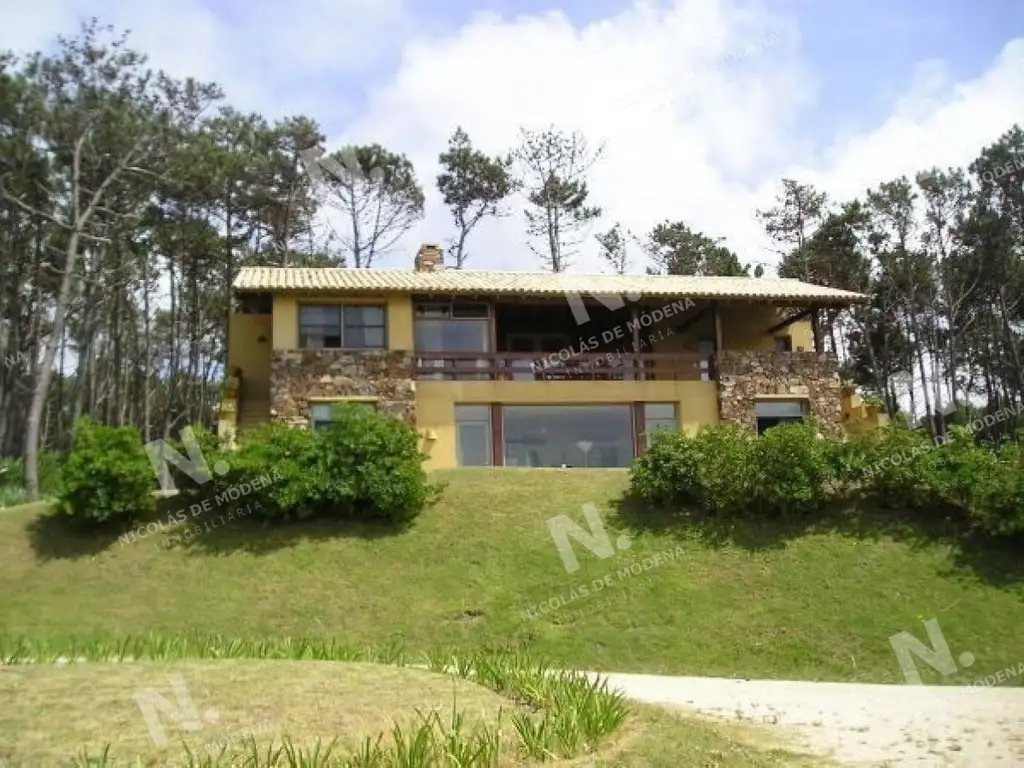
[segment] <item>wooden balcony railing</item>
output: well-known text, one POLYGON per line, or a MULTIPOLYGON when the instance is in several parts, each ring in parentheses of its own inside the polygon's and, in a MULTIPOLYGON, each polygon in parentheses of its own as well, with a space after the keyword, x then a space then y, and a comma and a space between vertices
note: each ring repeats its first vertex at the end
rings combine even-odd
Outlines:
POLYGON ((623 354, 579 353, 566 360, 559 360, 553 365, 550 357, 540 357, 531 353, 421 352, 417 351, 414 373, 416 379, 467 380, 563 381, 568 380, 601 381, 714 381, 715 376, 712 358, 698 353, 681 353, 623 354))

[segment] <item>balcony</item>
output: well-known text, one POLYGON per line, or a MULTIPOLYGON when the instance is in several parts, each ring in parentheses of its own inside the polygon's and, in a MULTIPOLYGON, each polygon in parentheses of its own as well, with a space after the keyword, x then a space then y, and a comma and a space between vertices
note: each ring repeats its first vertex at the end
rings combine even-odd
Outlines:
POLYGON ((509 352, 486 353, 474 352, 427 352, 417 351, 413 377, 420 380, 482 381, 715 381, 716 377, 712 356, 696 353, 654 353, 646 354, 578 353, 564 360, 555 355, 539 358, 535 353, 509 352))

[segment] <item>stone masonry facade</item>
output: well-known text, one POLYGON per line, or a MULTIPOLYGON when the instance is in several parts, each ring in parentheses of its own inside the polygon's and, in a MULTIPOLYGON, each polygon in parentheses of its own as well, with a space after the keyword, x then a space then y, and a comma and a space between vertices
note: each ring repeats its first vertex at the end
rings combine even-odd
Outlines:
POLYGON ((415 388, 413 378, 414 359, 411 352, 366 350, 360 351, 330 349, 306 350, 273 350, 271 360, 271 415, 274 420, 296 425, 308 425, 311 398, 375 398, 380 411, 398 417, 415 426, 415 388))
POLYGON ((795 399, 805 399, 808 403, 809 415, 818 419, 828 428, 841 429, 842 417, 842 386, 838 373, 838 362, 833 354, 805 352, 724 351, 715 356, 718 372, 720 413, 722 422, 731 422, 756 429, 755 404, 760 397, 767 396, 777 399, 781 395, 791 395, 795 399))

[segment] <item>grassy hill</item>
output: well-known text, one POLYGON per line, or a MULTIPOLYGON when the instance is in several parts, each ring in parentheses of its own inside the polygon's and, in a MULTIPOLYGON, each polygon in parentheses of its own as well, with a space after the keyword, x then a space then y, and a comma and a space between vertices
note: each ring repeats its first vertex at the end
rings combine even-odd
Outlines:
MULTIPOLYGON (((810 529, 766 523, 682 527, 621 500, 627 475, 619 470, 459 470, 442 475, 449 483, 441 501, 404 530, 313 523, 277 528, 224 525, 178 542, 165 530, 129 542, 71 534, 42 514, 39 505, 0 512, 0 618, 8 649, 20 639, 52 649, 69 648, 73 641, 111 641, 128 636, 222 635, 242 638, 327 637, 354 647, 402 646, 410 655, 439 648, 530 650, 557 665, 598 670, 726 676, 889 682, 904 681, 889 636, 904 630, 929 643, 922 621, 937 618, 954 657, 973 653, 974 664, 946 677, 918 662, 925 683, 969 683, 1019 662, 1019 628, 1024 625, 1024 567, 1018 554, 951 543, 938 533, 883 523, 865 514, 852 523, 822 523, 810 529), (604 521, 613 553, 602 558, 576 543, 579 571, 568 572, 546 521, 563 514, 587 528, 582 507, 592 503, 604 521)), ((179 509, 172 498, 162 515, 179 509)))

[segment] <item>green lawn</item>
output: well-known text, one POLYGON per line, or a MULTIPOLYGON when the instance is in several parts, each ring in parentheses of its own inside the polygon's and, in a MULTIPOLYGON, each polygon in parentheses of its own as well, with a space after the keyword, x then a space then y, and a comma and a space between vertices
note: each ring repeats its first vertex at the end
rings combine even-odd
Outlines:
POLYGON ((274 529, 223 526, 168 548, 166 532, 122 545, 117 539, 72 535, 31 507, 0 512, 0 622, 11 642, 22 636, 55 648, 68 648, 73 640, 108 640, 149 633, 169 637, 192 633, 254 638, 301 636, 333 639, 354 647, 399 643, 412 653, 442 647, 497 649, 524 648, 559 665, 600 670, 747 677, 896 682, 904 680, 888 637, 905 629, 927 643, 923 620, 937 618, 954 657, 969 651, 975 658, 973 665, 945 678, 919 662, 925 683, 967 683, 1020 662, 1020 629, 1024 624, 1024 557, 975 543, 955 545, 935 531, 881 524, 870 515, 803 528, 764 523, 726 527, 666 525, 657 514, 621 501, 626 484, 625 471, 576 469, 563 471, 461 470, 442 474, 450 481, 441 501, 403 531, 312 524, 274 529), (577 543, 580 570, 567 573, 545 521, 563 513, 585 526, 581 505, 593 502, 605 521, 611 543, 627 533, 629 546, 602 560, 577 543), (572 604, 532 619, 526 612, 551 599, 572 599, 572 604), (583 596, 580 588, 605 579, 602 593, 583 596), (625 575, 634 563, 642 572, 625 575))
MULTIPOLYGON (((71 759, 106 755, 107 761, 89 765, 160 766, 186 763, 190 752, 199 758, 188 765, 209 765, 201 761, 211 754, 214 766, 282 766, 293 764, 341 768, 367 738, 374 743, 379 735, 385 749, 394 744, 392 725, 397 724, 409 735, 429 713, 438 713, 443 728, 450 728, 453 708, 466 720, 460 731, 466 738, 479 723, 501 729, 502 756, 497 766, 536 765, 520 753, 510 714, 529 711, 515 702, 473 683, 425 670, 366 663, 315 661, 222 660, 72 664, 62 668, 50 664, 0 667, 0 765, 66 765, 71 759), (332 750, 327 761, 294 763, 265 758, 286 741, 305 752, 332 750), (153 705, 159 696, 180 707, 179 686, 199 719, 187 730, 172 714, 153 705), (136 697, 153 708, 154 731, 136 697), (246 763, 251 743, 264 759, 246 763)), ((756 745, 764 741, 764 732, 729 724, 699 724, 652 707, 636 706, 619 730, 576 758, 556 761, 558 765, 669 768, 726 765, 736 768, 826 765, 824 761, 756 745)))

